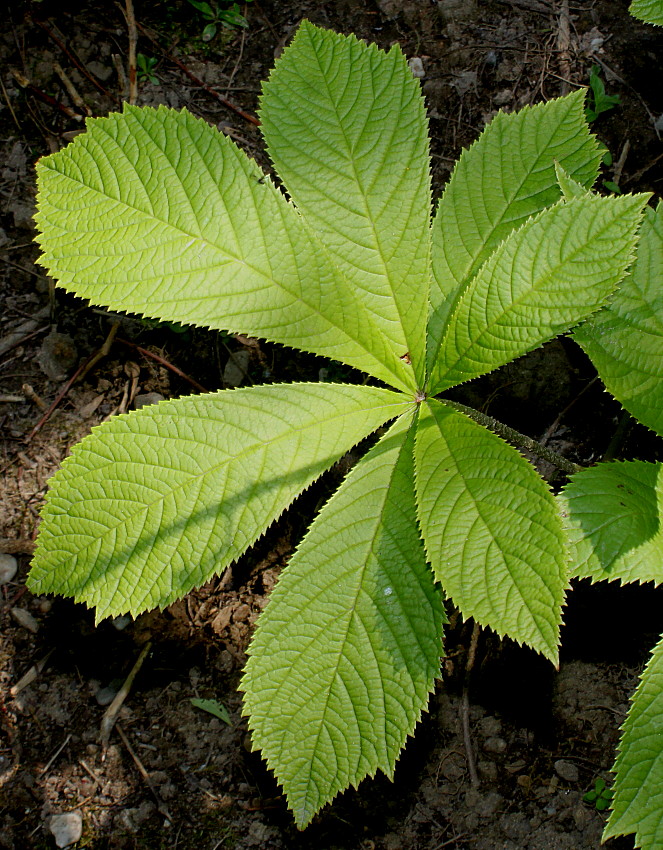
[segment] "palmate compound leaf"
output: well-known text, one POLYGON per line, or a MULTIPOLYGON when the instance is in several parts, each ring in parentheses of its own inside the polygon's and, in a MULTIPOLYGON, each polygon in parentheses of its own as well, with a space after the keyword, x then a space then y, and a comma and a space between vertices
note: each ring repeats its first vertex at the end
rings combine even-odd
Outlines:
POLYGON ((622 583, 654 581, 658 584, 663 583, 663 466, 658 463, 631 461, 602 463, 575 474, 558 497, 570 541, 572 575, 579 578, 589 578, 593 581, 618 580, 622 583))
POLYGON ((568 329, 600 308, 619 283, 633 258, 637 230, 648 195, 625 196, 608 198, 588 194, 559 202, 532 219, 508 237, 496 250, 466 287, 448 322, 431 378, 431 393, 435 393, 488 372, 531 350, 568 329))
POLYGON ((63 287, 98 304, 151 317, 254 335, 342 361, 404 390, 416 387, 412 370, 400 359, 357 295, 299 214, 257 166, 235 144, 205 122, 184 111, 124 106, 124 113, 87 121, 87 131, 61 151, 38 162, 38 223, 43 264, 63 287))
POLYGON ((654 25, 663 26, 663 0, 633 0, 629 8, 630 14, 642 21, 654 25))
POLYGON ((607 307, 575 331, 573 336, 591 359, 606 387, 632 415, 659 434, 663 436, 663 203, 659 202, 656 211, 648 207, 642 225, 636 258, 630 272, 607 307))
POLYGON ((612 811, 603 835, 603 840, 617 836, 635 833, 635 846, 647 850, 659 850, 663 845, 663 640, 659 640, 635 693, 632 704, 623 727, 618 756, 614 768, 616 775, 613 791, 612 811))
POLYGON ((415 454, 418 515, 428 557, 443 589, 465 616, 530 646, 557 664, 561 612, 567 580, 567 557, 561 520, 553 497, 546 484, 529 462, 497 435, 434 399, 421 404, 415 454))
POLYGON ((529 107, 512 114, 498 113, 471 148, 463 152, 441 199, 432 226, 432 261, 431 312, 428 343, 428 367, 432 368, 450 314, 466 286, 488 257, 507 236, 533 216, 561 198, 554 167, 557 162, 575 181, 590 189, 598 174, 601 154, 584 118, 584 92, 578 91, 566 97, 529 107))
POLYGON ((408 351, 420 386, 424 385, 425 329, 428 313, 429 267, 429 230, 431 206, 427 121, 420 86, 413 76, 398 45, 386 53, 351 36, 346 37, 304 22, 282 55, 263 90, 260 113, 262 129, 274 165, 296 205, 331 252, 335 261, 355 286, 362 290, 362 298, 387 338, 402 356, 408 351))
POLYGON ((413 485, 413 417, 403 416, 358 464, 320 513, 282 575, 261 618, 249 651, 250 655, 242 685, 254 746, 259 747, 284 789, 299 827, 306 826, 317 810, 340 791, 380 769, 391 777, 398 754, 421 714, 439 670, 443 616, 442 598, 425 557, 416 519, 413 485))
POLYGON ((34 593, 64 593, 97 608, 96 618, 166 606, 223 569, 246 550, 311 482, 365 436, 412 406, 412 400, 392 391, 364 386, 321 384, 295 384, 257 387, 184 398, 111 419, 78 444, 52 480, 28 585, 34 593))

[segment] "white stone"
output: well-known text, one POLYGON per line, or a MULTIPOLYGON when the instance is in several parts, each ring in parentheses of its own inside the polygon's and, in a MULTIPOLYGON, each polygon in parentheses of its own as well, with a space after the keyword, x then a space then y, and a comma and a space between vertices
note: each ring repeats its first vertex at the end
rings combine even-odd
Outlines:
POLYGON ((79 841, 82 835, 82 817, 79 812, 76 811, 67 813, 55 815, 50 818, 49 829, 55 839, 56 844, 58 848, 65 848, 79 841))
POLYGON ((425 72, 422 60, 420 57, 413 57, 408 60, 408 65, 414 77, 421 79, 425 77, 425 72))
POLYGON ((16 575, 18 566, 16 558, 9 554, 0 553, 0 585, 2 585, 12 581, 16 575))

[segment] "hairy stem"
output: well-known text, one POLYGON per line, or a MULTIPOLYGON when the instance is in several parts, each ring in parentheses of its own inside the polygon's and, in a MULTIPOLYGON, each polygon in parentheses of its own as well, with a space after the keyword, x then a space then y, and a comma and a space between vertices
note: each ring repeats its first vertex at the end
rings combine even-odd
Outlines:
POLYGON ((443 399, 445 404, 468 416, 473 420, 491 430, 517 446, 532 452, 568 474, 573 474, 580 471, 584 468, 567 459, 531 438, 500 422, 494 418, 457 402, 443 399))

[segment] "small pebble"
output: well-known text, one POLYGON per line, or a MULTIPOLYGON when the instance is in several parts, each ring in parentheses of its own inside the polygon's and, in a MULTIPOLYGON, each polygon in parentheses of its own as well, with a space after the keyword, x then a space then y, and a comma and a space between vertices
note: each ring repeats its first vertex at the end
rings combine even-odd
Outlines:
POLYGON ((52 331, 44 340, 37 357, 38 362, 42 370, 50 379, 58 381, 66 378, 68 374, 78 361, 78 352, 72 338, 68 335, 52 331))
POLYGON ((13 580, 17 572, 17 559, 11 555, 3 553, 0 553, 0 585, 7 584, 13 580))
POLYGON ((224 368, 222 379, 225 385, 229 387, 238 387, 244 382, 248 374, 250 359, 250 352, 244 348, 235 352, 232 352, 224 368))
POLYGON ((483 745, 484 751, 495 754, 503 754, 507 749, 507 742, 502 738, 496 736, 487 738, 483 745))
POLYGON ((36 634, 39 628, 39 624, 32 614, 25 609, 15 607, 11 609, 11 614, 16 622, 21 626, 34 634, 36 634))
POLYGON ((54 838, 58 848, 65 848, 79 841, 82 835, 82 817, 79 812, 76 811, 52 816, 49 825, 49 829, 54 838))
POLYGON ((95 693, 95 699, 98 705, 103 706, 111 705, 110 704, 118 693, 118 689, 108 685, 107 687, 101 688, 95 693))
POLYGON ((576 783, 579 779, 579 772, 576 765, 566 760, 557 760, 554 764, 555 771, 560 778, 571 783, 576 783))
POLYGON ((425 72, 423 64, 422 59, 418 57, 413 57, 408 60, 408 65, 412 74, 416 78, 421 79, 425 76, 425 72))
POLYGON ((132 622, 132 618, 128 615, 122 615, 114 618, 111 622, 113 626, 116 630, 121 631, 125 629, 132 622))
POLYGON ((143 407, 155 404, 166 399, 163 395, 157 392, 148 392, 136 396, 134 400, 134 405, 135 409, 139 409, 143 407))

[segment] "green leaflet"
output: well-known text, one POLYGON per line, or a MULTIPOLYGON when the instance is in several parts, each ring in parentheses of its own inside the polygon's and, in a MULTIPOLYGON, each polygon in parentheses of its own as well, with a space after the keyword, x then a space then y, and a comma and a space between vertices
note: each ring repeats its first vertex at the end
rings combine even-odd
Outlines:
POLYGON ((444 590, 465 616, 531 646, 557 664, 561 611, 567 579, 565 541, 560 517, 550 490, 529 462, 498 436, 434 399, 421 404, 415 454, 418 515, 428 557, 444 590))
POLYGON ((125 106, 124 113, 87 121, 87 131, 63 150, 38 162, 38 240, 44 253, 41 262, 63 287, 98 304, 149 316, 259 336, 342 361, 402 389, 414 389, 414 378, 364 307, 294 208, 236 145, 205 122, 184 111, 125 106))
POLYGON ((616 774, 612 810, 602 840, 635 832, 635 846, 647 850, 660 850, 663 843, 663 639, 657 645, 643 674, 624 725, 614 770, 616 774))
POLYGON ((663 436, 663 203, 659 203, 655 211, 648 207, 645 212, 637 254, 630 275, 626 277, 609 306, 574 332, 574 338, 590 357, 606 387, 633 416, 663 436))
POLYGON ((584 186, 575 180, 555 161, 555 171, 558 184, 565 200, 570 200, 576 197, 582 197, 588 194, 589 190, 584 186))
POLYGON ((588 188, 592 186, 598 173, 601 154, 584 118, 584 92, 578 91, 568 96, 524 109, 514 114, 498 113, 470 149, 462 153, 440 202, 432 227, 432 262, 431 313, 428 336, 428 368, 432 369, 448 318, 465 287, 483 263, 506 237, 529 218, 560 199, 554 165, 556 161, 575 180, 588 188))
POLYGON ((425 328, 428 314, 430 190, 427 122, 421 90, 397 44, 386 54, 374 45, 367 45, 352 36, 346 37, 304 22, 278 62, 264 87, 260 113, 262 128, 274 166, 300 211, 315 229, 351 282, 362 291, 362 300, 398 355, 410 354, 419 387, 424 385, 425 328))
POLYGON ((646 23, 663 26, 663 0, 633 0, 629 8, 630 14, 646 23))
POLYGON ((249 388, 175 400, 111 419, 78 444, 52 480, 28 585, 34 593, 62 592, 97 608, 97 619, 130 611, 135 614, 158 606, 164 607, 225 568, 248 548, 299 494, 346 451, 386 421, 403 413, 412 404, 404 395, 366 386, 319 384, 295 384, 249 388))
POLYGON ((439 668, 443 615, 442 600, 426 562, 416 520, 413 486, 413 431, 410 416, 402 417, 359 463, 323 509, 278 582, 256 632, 242 685, 254 746, 259 747, 283 787, 298 825, 307 825, 317 810, 342 790, 381 769, 391 777, 398 754, 425 707, 439 668))
POLYGON ((654 581, 658 584, 663 583, 663 467, 659 464, 632 461, 605 463, 584 470, 574 475, 559 497, 571 545, 572 575, 579 578, 590 577, 592 581, 618 580, 622 583, 654 581))
POLYGON ((562 201, 543 212, 507 237, 468 285, 449 321, 431 377, 431 395, 495 369, 565 331, 601 307, 620 281, 633 257, 636 230, 648 195, 603 198, 593 194, 562 201))

